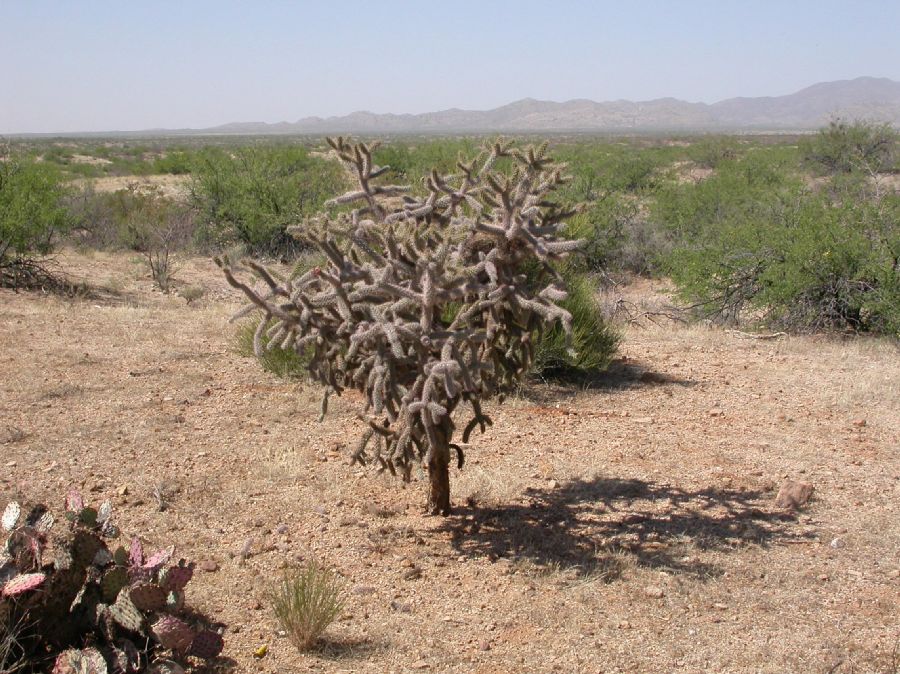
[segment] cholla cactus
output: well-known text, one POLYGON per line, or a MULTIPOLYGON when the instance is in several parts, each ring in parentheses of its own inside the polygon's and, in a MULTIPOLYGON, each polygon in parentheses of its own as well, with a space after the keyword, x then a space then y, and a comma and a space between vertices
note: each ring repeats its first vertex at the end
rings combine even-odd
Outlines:
POLYGON ((449 466, 453 449, 461 468, 464 460, 461 445, 453 443, 454 413, 461 404, 470 406, 472 415, 461 434, 464 445, 476 426, 483 432, 491 422, 482 410, 480 402, 513 386, 530 368, 536 334, 557 322, 570 333, 571 315, 556 303, 566 298, 562 278, 550 264, 578 247, 580 242, 559 238, 559 230, 568 215, 547 199, 564 180, 562 168, 545 155, 546 145, 522 150, 498 141, 469 163, 459 162, 457 175, 441 176, 434 170, 426 180, 427 198, 412 198, 407 187, 377 183, 388 168, 373 163, 373 145, 351 144, 339 137, 327 141, 356 180, 357 188, 330 201, 329 206, 355 205, 349 213, 314 218, 292 231, 297 237, 321 249, 329 264, 281 284, 257 262, 245 263, 268 287, 260 292, 240 280, 227 258, 218 261, 231 285, 242 290, 253 303, 238 316, 258 308, 261 316, 255 338, 256 353, 275 346, 309 354, 311 376, 326 386, 322 409, 325 413, 329 394, 353 388, 365 393, 367 403, 361 416, 367 427, 351 458, 361 463, 376 461, 382 468, 408 479, 416 462, 421 461, 429 475, 428 509, 437 515, 450 513, 449 466))

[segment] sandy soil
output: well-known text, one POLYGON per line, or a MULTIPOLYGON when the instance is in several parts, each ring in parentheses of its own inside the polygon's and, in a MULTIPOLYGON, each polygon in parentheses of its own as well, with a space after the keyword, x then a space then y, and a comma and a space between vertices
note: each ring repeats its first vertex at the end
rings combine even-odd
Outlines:
POLYGON ((110 176, 86 179, 77 179, 71 183, 77 187, 84 187, 91 185, 96 192, 103 193, 114 192, 128 189, 133 186, 138 189, 156 189, 164 196, 177 200, 182 200, 187 197, 189 191, 190 175, 155 174, 140 176, 110 176))
POLYGON ((215 562, 218 570, 199 573, 189 588, 188 601, 228 626, 222 670, 261 672, 897 672, 900 617, 900 353, 896 345, 877 340, 795 336, 765 342, 705 328, 628 328, 619 361, 594 386, 580 390, 538 383, 502 406, 490 405, 495 427, 473 441, 465 469, 452 475, 456 513, 447 519, 424 517, 422 483, 402 484, 345 462, 358 430, 353 395, 338 400, 324 423, 316 423, 319 394, 313 386, 278 380, 235 352, 233 327, 224 322, 239 301, 208 260, 186 261, 179 277, 208 291, 194 303, 155 292, 143 267, 126 256, 67 254, 60 261, 76 275, 112 290, 98 299, 66 299, 0 290, 0 504, 17 493, 58 504, 69 485, 81 485, 95 502, 110 498, 125 536, 140 535, 152 547, 174 542, 185 558, 215 562), (347 607, 317 652, 300 655, 280 632, 265 596, 284 566, 311 558, 333 566, 343 578, 347 607), (773 500, 784 478, 807 480, 815 485, 814 499, 798 514, 782 512, 773 500), (170 507, 160 512, 153 491, 166 492, 170 507))

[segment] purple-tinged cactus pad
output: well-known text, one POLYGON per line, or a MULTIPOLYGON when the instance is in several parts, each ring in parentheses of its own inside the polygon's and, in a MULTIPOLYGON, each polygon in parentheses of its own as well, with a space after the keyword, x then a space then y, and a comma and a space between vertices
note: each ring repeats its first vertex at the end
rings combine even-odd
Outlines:
POLYGON ((140 632, 143 622, 143 616, 133 603, 126 592, 120 592, 115 603, 109 608, 110 614, 117 623, 126 629, 135 632, 140 632))
POLYGON ((55 520, 52 514, 48 511, 42 514, 35 522, 33 526, 35 530, 42 534, 45 534, 49 532, 53 525, 55 520))
POLYGON ((3 587, 2 592, 2 597, 13 597, 40 587, 46 579, 46 573, 33 573, 21 574, 14 577, 6 582, 3 587))
POLYGON ((65 507, 66 511, 74 513, 80 513, 84 508, 84 501, 79 491, 74 488, 70 490, 65 499, 65 507))
POLYGON ((174 661, 166 659, 161 659, 153 662, 147 670, 147 674, 185 674, 185 670, 181 665, 174 661))
POLYGON ((12 501, 6 507, 2 516, 2 529, 7 532, 12 531, 18 522, 21 512, 21 507, 18 502, 12 501))
POLYGON ((144 569, 154 570, 166 564, 174 553, 174 545, 159 551, 154 554, 148 559, 147 559, 143 565, 144 569))
POLYGON ((138 538, 134 537, 130 543, 129 560, 129 565, 133 567, 138 567, 143 565, 144 557, 142 544, 138 538))
POLYGON ((166 606, 167 592, 157 585, 148 583, 142 583, 130 588, 129 595, 132 602, 140 611, 157 611, 162 609, 166 606))
POLYGON ((126 570, 120 567, 115 567, 106 572, 101 582, 101 586, 104 600, 110 603, 114 602, 122 588, 128 584, 128 578, 126 570))
POLYGON ((217 657, 221 652, 224 646, 224 641, 221 635, 211 630, 204 630, 196 635, 191 645, 190 654, 203 659, 208 660, 217 657))
POLYGON ((162 615, 151 627, 151 631, 162 646, 177 653, 185 653, 191 645, 195 637, 195 632, 188 624, 173 616, 169 615, 162 615))
POLYGON ((90 647, 83 650, 69 649, 61 653, 57 658, 51 674, 107 674, 108 670, 106 661, 98 650, 90 647))
POLYGON ((178 565, 170 567, 165 571, 165 575, 160 577, 160 582, 163 587, 171 591, 182 591, 186 586, 193 576, 195 564, 192 562, 186 565, 184 560, 180 560, 178 565))

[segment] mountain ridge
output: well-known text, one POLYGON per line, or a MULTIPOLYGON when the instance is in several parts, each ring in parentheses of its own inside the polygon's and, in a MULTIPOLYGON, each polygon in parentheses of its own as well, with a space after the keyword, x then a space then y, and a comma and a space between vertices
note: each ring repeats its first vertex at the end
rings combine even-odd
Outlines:
POLYGON ((457 107, 422 113, 378 113, 360 109, 343 116, 308 116, 293 122, 235 122, 199 129, 152 129, 128 132, 13 134, 25 136, 194 135, 274 135, 482 133, 511 133, 585 132, 604 133, 678 132, 778 132, 807 131, 822 127, 834 118, 863 119, 900 126, 900 82, 888 78, 864 77, 815 83, 796 92, 782 96, 734 97, 709 104, 665 97, 644 101, 617 100, 600 102, 583 98, 559 102, 526 97, 489 110, 470 110, 457 107))
POLYGON ((600 102, 582 98, 559 102, 526 97, 489 110, 471 110, 455 108, 417 114, 403 113, 376 113, 362 109, 343 116, 301 118, 297 122, 263 123, 233 123, 202 130, 211 133, 232 133, 238 128, 244 133, 422 133, 434 132, 659 131, 719 130, 805 130, 821 127, 836 117, 863 118, 900 125, 900 83, 888 78, 860 77, 855 79, 816 83, 794 93, 782 96, 734 97, 710 104, 686 101, 671 97, 640 101, 618 100, 600 102))

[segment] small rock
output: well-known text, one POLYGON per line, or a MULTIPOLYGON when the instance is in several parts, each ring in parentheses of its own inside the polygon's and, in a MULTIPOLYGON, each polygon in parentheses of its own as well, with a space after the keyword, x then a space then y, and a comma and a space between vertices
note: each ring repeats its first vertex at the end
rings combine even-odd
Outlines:
POLYGON ((652 424, 654 420, 653 417, 637 417, 632 420, 636 423, 645 424, 652 424))
POLYGON ((367 595, 374 594, 377 590, 377 588, 373 586, 357 585, 352 590, 353 594, 363 595, 367 595))
POLYGON ((241 629, 241 626, 235 624, 230 627, 231 634, 232 633, 240 633, 241 629))
POLYGON ((808 502, 814 491, 814 487, 811 483, 799 481, 787 480, 781 486, 775 500, 775 505, 781 508, 793 510, 798 510, 808 502))
POLYGON ((830 541, 830 547, 836 549, 844 547, 844 543, 842 539, 838 537, 835 538, 830 541))
POLYGON ((485 641, 480 644, 479 650, 484 651, 490 651, 491 649, 491 645, 489 642, 485 641))
POLYGON ((631 629, 632 626, 630 622, 626 620, 622 620, 617 624, 618 629, 631 629))
POLYGON ((404 580, 416 580, 422 577, 422 572, 420 568, 414 567, 404 572, 402 576, 404 580))
POLYGON ((859 418, 852 421, 853 426, 861 428, 862 427, 866 427, 867 423, 866 419, 862 418, 859 418))
POLYGON ((395 611, 403 613, 412 613, 412 607, 408 604, 400 602, 394 600, 390 602, 390 607, 395 611))
POLYGON ((714 408, 710 410, 709 409, 708 415, 711 417, 723 417, 725 413, 722 409, 718 408, 714 408))
POLYGON ((548 483, 548 488, 551 489, 556 489, 559 485, 559 483, 555 480, 550 480, 548 483))
POLYGON ((219 567, 217 562, 213 560, 203 560, 198 563, 198 567, 203 571, 208 572, 214 572, 218 571, 219 567))
POLYGON ((121 496, 125 496, 128 494, 129 490, 129 486, 128 484, 124 484, 119 487, 118 486, 117 493, 121 496))
POLYGON ((424 660, 418 660, 412 664, 412 669, 426 669, 430 668, 430 664, 424 660))
POLYGON ((900 578, 900 569, 892 569, 888 574, 889 578, 895 579, 900 578))
POLYGON ((718 603, 718 602, 713 604, 713 608, 717 609, 718 610, 727 610, 727 605, 723 603, 718 603))
POLYGON ((262 607, 262 603, 258 600, 260 599, 254 599, 250 602, 250 606, 251 610, 260 610, 262 607))
POLYGON ((5 464, 6 466, 7 467, 15 467, 17 464, 18 463, 14 460, 10 461, 9 461, 5 464))
POLYGON ((644 589, 644 593, 647 597, 654 598, 658 599, 664 597, 665 593, 663 589, 657 586, 649 586, 644 589))

